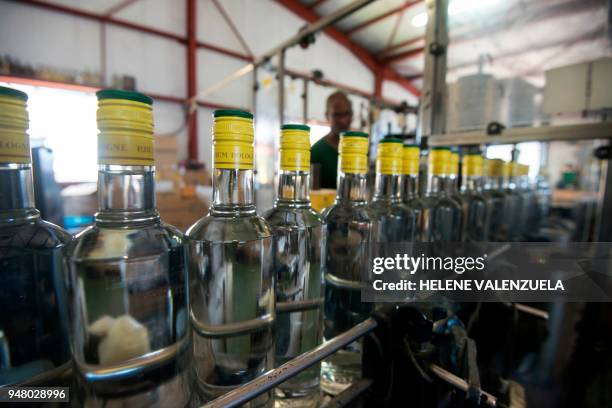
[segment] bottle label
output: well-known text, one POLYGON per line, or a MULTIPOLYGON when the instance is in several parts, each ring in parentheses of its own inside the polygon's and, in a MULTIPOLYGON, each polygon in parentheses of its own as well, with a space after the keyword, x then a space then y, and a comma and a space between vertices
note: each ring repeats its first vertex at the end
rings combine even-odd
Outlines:
POLYGON ((467 155, 463 159, 462 173, 469 176, 482 176, 483 170, 483 158, 478 155, 467 155))
POLYGON ((280 169, 286 171, 299 171, 308 172, 310 169, 310 146, 309 131, 298 129, 281 129, 280 146, 280 169))
POLYGON ((339 154, 356 154, 367 155, 368 151, 369 143, 368 139, 363 137, 352 137, 349 136, 345 137, 341 137, 339 148, 339 154))
POLYGON ((420 149, 417 147, 403 147, 402 162, 402 173, 409 175, 418 175, 419 171, 420 155, 420 149))
POLYGON ((310 169, 310 150, 281 149, 280 154, 280 166, 281 170, 288 171, 299 171, 308 172, 310 169))
POLYGON ((253 165, 254 149, 252 143, 227 140, 215 140, 213 146, 214 164, 215 168, 226 169, 253 170, 253 165))
POLYGON ((143 137, 125 133, 121 134, 107 133, 101 133, 98 137, 98 163, 104 165, 133 165, 154 166, 153 137, 143 137))
POLYGON ((402 147, 401 143, 380 143, 378 147, 376 166, 376 172, 380 174, 391 175, 399 175, 402 171, 402 147))
POLYGON ((341 154, 339 160, 339 165, 341 172, 347 173, 362 174, 366 174, 368 169, 368 160, 367 155, 359 154, 341 154))
POLYGON ((121 165, 154 166, 153 135, 153 123, 152 106, 141 102, 121 99, 103 99, 98 101, 97 121, 100 132, 98 136, 98 164, 105 165, 121 165))
POLYGON ((23 132, 0 129, 0 163, 10 163, 27 164, 31 163, 29 139, 27 133, 23 132))
POLYGON ((429 154, 429 170, 432 174, 437 175, 443 175, 447 174, 448 168, 447 164, 450 160, 450 152, 446 150, 432 150, 429 154))

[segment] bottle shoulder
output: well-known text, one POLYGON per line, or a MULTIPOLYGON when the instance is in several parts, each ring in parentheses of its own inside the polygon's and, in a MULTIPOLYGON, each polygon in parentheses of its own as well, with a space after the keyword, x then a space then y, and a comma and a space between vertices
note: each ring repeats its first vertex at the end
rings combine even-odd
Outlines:
POLYGON ((69 233, 61 227, 39 218, 37 218, 29 222, 15 225, 0 227, 0 247, 5 248, 23 248, 41 250, 58 248, 69 245, 73 239, 70 233, 69 233))
POLYGON ((69 252, 72 259, 102 259, 129 258, 155 256, 168 251, 180 248, 184 245, 184 238, 182 233, 173 226, 161 222, 139 228, 113 228, 103 227, 95 224, 85 229, 76 235, 69 252))
POLYGON ((279 227, 283 227, 308 228, 321 226, 323 225, 323 221, 320 215, 310 207, 298 208, 286 208, 278 206, 269 210, 264 214, 264 218, 273 230, 279 227))
POLYGON ((387 200, 375 200, 370 203, 370 208, 373 212, 376 218, 391 216, 396 217, 396 216, 413 218, 413 209, 409 206, 402 202, 394 202, 387 200))
POLYGON ((349 203, 337 203, 325 209, 322 215, 325 223, 334 222, 349 222, 354 221, 367 222, 372 221, 374 217, 374 213, 370 208, 365 201, 362 203, 357 203, 353 202, 349 203))
POLYGON ((209 215, 200 219, 187 230, 186 235, 188 241, 229 242, 245 242, 264 239, 272 235, 271 228, 264 218, 255 214, 248 216, 223 216, 209 215))

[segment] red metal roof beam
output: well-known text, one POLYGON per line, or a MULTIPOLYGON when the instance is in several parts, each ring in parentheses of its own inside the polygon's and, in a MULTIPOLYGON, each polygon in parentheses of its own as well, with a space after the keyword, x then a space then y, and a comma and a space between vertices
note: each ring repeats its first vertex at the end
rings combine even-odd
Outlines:
POLYGON ((396 54, 392 55, 383 59, 388 64, 404 60, 413 58, 420 55, 424 52, 424 47, 420 47, 413 49, 409 50, 396 54))
POLYGON ((369 20, 367 20, 350 29, 346 31, 346 35, 350 36, 354 34, 354 33, 372 25, 380 21, 392 16, 396 14, 404 11, 411 7, 423 2, 423 0, 411 0, 413 1, 408 1, 402 5, 379 15, 369 20))
POLYGON ((308 6, 312 11, 318 7, 327 1, 328 0, 317 0, 308 6))
POLYGON ((135 3, 140 0, 123 0, 125 1, 121 2, 107 10, 104 14, 105 17, 109 17, 115 14, 121 10, 135 3))
MULTIPOLYGON (((101 22, 120 27, 157 36, 167 39, 176 41, 185 45, 187 44, 187 39, 179 35, 145 26, 127 21, 101 15, 70 7, 38 0, 20 0, 19 4, 25 4, 65 14, 101 22)), ((197 45, 200 48, 204 48, 221 54, 251 62, 252 57, 205 42, 198 42, 197 45)))

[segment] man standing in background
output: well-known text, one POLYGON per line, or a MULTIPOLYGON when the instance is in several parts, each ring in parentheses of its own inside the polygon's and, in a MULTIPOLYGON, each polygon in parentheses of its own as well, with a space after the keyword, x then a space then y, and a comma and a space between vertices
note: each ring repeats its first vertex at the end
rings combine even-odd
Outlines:
POLYGON ((330 133, 325 136, 315 143, 311 148, 311 163, 319 168, 320 182, 319 188, 336 189, 337 179, 337 172, 339 137, 340 133, 349 130, 352 122, 353 116, 352 104, 348 97, 344 92, 336 91, 327 98, 326 105, 326 117, 330 124, 330 133))

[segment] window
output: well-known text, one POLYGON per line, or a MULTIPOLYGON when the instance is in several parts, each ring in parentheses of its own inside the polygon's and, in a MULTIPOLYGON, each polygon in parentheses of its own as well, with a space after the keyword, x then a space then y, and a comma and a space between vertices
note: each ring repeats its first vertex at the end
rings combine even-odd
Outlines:
POLYGON ((54 156, 54 173, 56 181, 61 183, 74 182, 95 182, 97 178, 97 130, 96 117, 97 101, 94 93, 12 83, 0 83, 2 85, 18 89, 28 94, 29 132, 32 147, 43 145, 53 150, 54 156))

